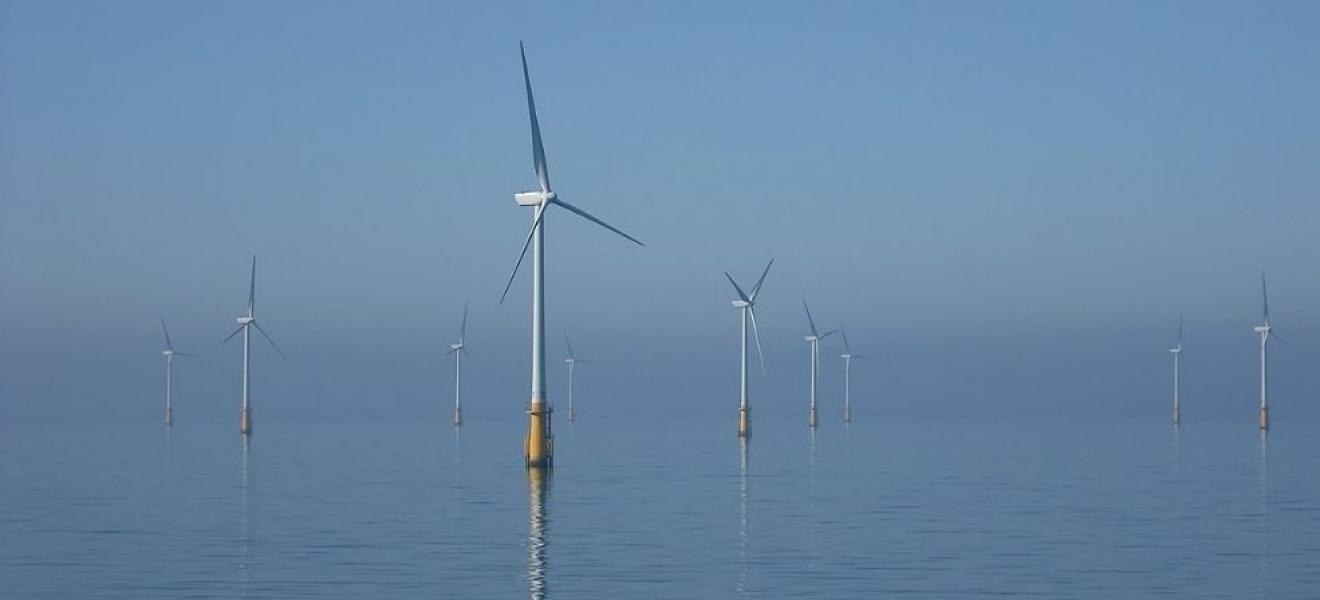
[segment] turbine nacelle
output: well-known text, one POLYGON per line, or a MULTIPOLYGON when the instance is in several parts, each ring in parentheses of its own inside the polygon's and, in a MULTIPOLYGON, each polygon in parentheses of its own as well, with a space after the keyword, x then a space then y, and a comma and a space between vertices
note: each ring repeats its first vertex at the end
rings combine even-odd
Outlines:
POLYGON ((815 335, 806 335, 808 336, 804 336, 804 340, 808 342, 814 342, 819 341, 820 337, 815 335))
POLYGON ((1272 328, 1267 324, 1266 325, 1258 326, 1254 328, 1255 333, 1267 334, 1272 328))
POLYGON ((162 351, 162 355, 168 358, 172 357, 174 355, 174 351, 172 350, 168 350, 168 349, 162 351))
POLYGON ((450 344, 449 347, 453 350, 457 350, 461 349, 465 346, 464 345, 460 343, 456 343, 458 344, 450 344))
POLYGON ((553 192, 531 191, 515 194, 515 201, 520 206, 538 206, 545 202, 553 202, 558 196, 553 192))
POLYGON ((1173 348, 1168 351, 1174 355, 1179 354, 1183 351, 1180 345, 1179 347, 1173 348))
POLYGON ((736 308, 747 308, 753 305, 752 304, 740 299, 732 301, 732 305, 736 308))
POLYGON ((245 326, 255 321, 255 317, 244 315, 236 318, 236 322, 240 325, 245 326))

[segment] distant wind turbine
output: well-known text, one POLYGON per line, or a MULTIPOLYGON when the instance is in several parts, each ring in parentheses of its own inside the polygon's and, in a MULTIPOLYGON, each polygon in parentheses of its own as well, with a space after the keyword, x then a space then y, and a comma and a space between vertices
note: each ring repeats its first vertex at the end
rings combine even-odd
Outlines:
POLYGON ((240 433, 244 435, 251 435, 252 421, 250 398, 250 328, 254 327, 281 356, 287 360, 287 356, 273 340, 256 321, 254 312, 255 298, 255 279, 256 259, 255 254, 252 259, 249 299, 245 314, 236 318, 239 327, 220 343, 225 344, 239 333, 243 332, 243 372, 242 405, 240 417, 240 433))
POLYGON ((165 348, 162 352, 165 359, 166 373, 166 384, 164 421, 165 425, 169 426, 173 423, 172 410, 172 361, 174 357, 197 357, 198 355, 178 351, 174 349, 164 318, 161 315, 160 320, 165 342, 165 348))
POLYGON ((502 303, 530 246, 533 250, 532 265, 532 334, 531 397, 529 409, 529 429, 524 442, 526 465, 533 468, 548 468, 553 466, 553 435, 551 425, 551 409, 546 397, 545 372, 544 311, 544 216, 551 205, 559 206, 639 245, 643 245, 640 241, 582 210, 562 200, 551 188, 547 163, 533 97, 524 49, 520 42, 520 49, 531 131, 534 167, 539 183, 539 190, 514 194, 517 205, 535 207, 531 227, 501 299, 502 303))
POLYGON ((455 357, 455 403, 453 413, 453 425, 461 428, 463 421, 462 417, 461 388, 461 356, 467 353, 465 342, 465 336, 468 307, 465 303, 458 341, 450 345, 449 353, 455 357))
POLYGON ((851 423, 852 419, 852 409, 850 393, 851 371, 851 364, 854 359, 862 359, 866 356, 854 354, 851 349, 844 325, 840 323, 838 330, 841 335, 845 348, 845 352, 839 356, 844 360, 844 389, 845 393, 844 420, 845 423, 851 423))
POLYGON ((1262 270, 1261 283, 1263 310, 1263 324, 1253 329, 1260 337, 1260 386, 1259 427, 1263 430, 1268 430, 1270 426, 1268 398, 1267 355, 1267 343, 1271 337, 1282 339, 1274 331, 1270 322, 1268 299, 1265 274, 1262 270))
POLYGON ((1173 355, 1173 398, 1172 421, 1175 425, 1180 423, 1180 358, 1183 352, 1183 317, 1180 312, 1177 345, 1168 351, 1173 355))
POLYGON ((819 344, 821 340, 839 331, 833 330, 823 333, 818 332, 806 301, 802 300, 810 328, 810 334, 803 337, 810 344, 810 402, 808 418, 808 427, 815 428, 818 422, 816 395, 817 387, 817 374, 819 366, 819 344))
POLYGON ((568 402, 569 412, 568 419, 570 423, 575 422, 574 391, 574 373, 576 364, 587 363, 587 360, 578 358, 575 353, 570 340, 565 330, 564 337, 568 355, 564 360, 568 368, 568 402))
POLYGON ((740 437, 750 436, 750 414, 748 380, 748 330, 749 318, 763 374, 765 370, 763 354, 759 340, 759 333, 756 323, 754 307, 765 279, 774 261, 770 259, 749 295, 740 287, 726 270, 724 274, 734 288, 738 298, 731 303, 741 311, 740 362, 740 402, 737 433, 740 437))

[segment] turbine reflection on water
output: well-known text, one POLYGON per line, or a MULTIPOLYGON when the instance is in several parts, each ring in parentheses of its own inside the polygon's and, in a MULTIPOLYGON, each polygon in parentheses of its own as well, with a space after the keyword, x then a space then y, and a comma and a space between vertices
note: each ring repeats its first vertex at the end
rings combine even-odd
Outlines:
POLYGON ((741 435, 738 439, 740 450, 739 473, 738 483, 739 499, 738 510, 739 532, 738 555, 740 573, 737 588, 738 596, 750 597, 749 582, 749 568, 748 553, 750 540, 748 507, 749 501, 749 478, 748 474, 749 464, 749 438, 741 435))
POLYGON ((241 527, 242 549, 239 565, 239 569, 242 576, 241 589, 241 598, 248 597, 252 582, 251 571, 249 567, 250 560, 251 532, 251 522, 249 498, 249 469, 250 455, 249 450, 250 436, 241 435, 239 492, 241 505, 241 527))
POLYGON ((550 482, 550 471, 546 469, 528 469, 529 499, 528 573, 529 595, 534 600, 544 600, 548 593, 548 585, 546 575, 548 536, 547 538, 548 520, 546 504, 550 482))
POLYGON ((1268 526, 1269 516, 1268 493, 1268 462, 1267 458, 1268 440, 1268 432, 1262 429, 1259 433, 1259 498, 1260 508, 1259 512, 1261 536, 1258 557, 1260 576, 1260 583, 1258 587, 1258 597, 1263 598, 1269 597, 1269 567, 1268 556, 1269 530, 1268 526))

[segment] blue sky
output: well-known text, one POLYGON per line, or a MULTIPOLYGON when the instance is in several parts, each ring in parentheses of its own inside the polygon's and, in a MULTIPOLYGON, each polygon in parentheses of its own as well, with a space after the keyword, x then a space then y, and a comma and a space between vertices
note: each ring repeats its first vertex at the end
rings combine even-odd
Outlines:
MULTIPOLYGON (((880 413, 1165 411, 1168 353, 1179 309, 1188 314, 1188 396, 1221 414, 1252 415, 1259 269, 1270 274, 1273 317, 1290 346, 1275 353, 1276 410, 1319 414, 1320 381, 1307 373, 1320 357, 1320 237, 1320 81, 1319 7, 1313 3, 588 3, 456 5, 437 3, 9 2, 0 9, 0 412, 61 414, 70 403, 94 412, 152 414, 159 403, 158 313, 169 319, 178 345, 207 355, 178 374, 190 410, 227 416, 237 409, 238 348, 217 346, 244 305, 248 257, 259 254, 258 315, 293 359, 258 352, 258 408, 273 412, 443 414, 452 375, 443 354, 465 300, 472 302, 471 412, 514 415, 526 396, 527 280, 522 275, 504 306, 495 304, 529 221, 511 195, 534 185, 516 45, 525 39, 552 173, 559 194, 648 243, 640 249, 562 211, 548 218, 550 330, 572 329, 579 352, 596 359, 578 381, 608 411, 652 410, 673 403, 728 417, 736 400, 736 315, 722 269, 746 281, 773 255, 760 316, 772 374, 760 386, 767 411, 798 414, 805 395, 804 296, 822 321, 846 321, 855 345, 875 358, 857 371, 859 389, 880 413)), ((837 360, 827 360, 823 393, 837 395, 837 360)))

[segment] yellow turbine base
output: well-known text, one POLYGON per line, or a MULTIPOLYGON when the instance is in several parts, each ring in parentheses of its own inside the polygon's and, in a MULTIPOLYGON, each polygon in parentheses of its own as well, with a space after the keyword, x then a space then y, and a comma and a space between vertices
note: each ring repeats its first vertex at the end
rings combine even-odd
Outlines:
POLYGON ((740 437, 749 437, 751 432, 750 429, 750 408, 740 408, 739 413, 737 427, 737 435, 740 437))
POLYGON ((1259 425, 1260 429, 1264 430, 1268 430, 1270 428, 1269 407, 1265 407, 1260 409, 1259 416, 1259 425))
POLYGON ((455 427, 461 427, 463 423, 462 414, 462 408, 455 408, 453 412, 452 422, 455 427))
POLYGON ((243 435, 250 435, 252 432, 252 421, 251 408, 241 410, 240 419, 240 433, 243 435))
POLYGON ((813 407, 809 409, 808 420, 808 426, 812 428, 817 427, 818 420, 817 409, 813 407))
POLYGON ((844 412, 844 423, 852 423, 852 414, 851 407, 845 407, 844 412))
POLYGON ((1172 414, 1172 424, 1180 424, 1180 411, 1178 408, 1174 408, 1172 414))
POLYGON ((172 408, 166 408, 164 415, 164 424, 168 426, 172 425, 173 421, 172 414, 172 408))
POLYGON ((551 468, 553 464, 553 436, 550 432, 551 410, 545 403, 533 403, 528 411, 529 419, 529 429, 524 441, 524 447, 525 463, 528 468, 551 468))

